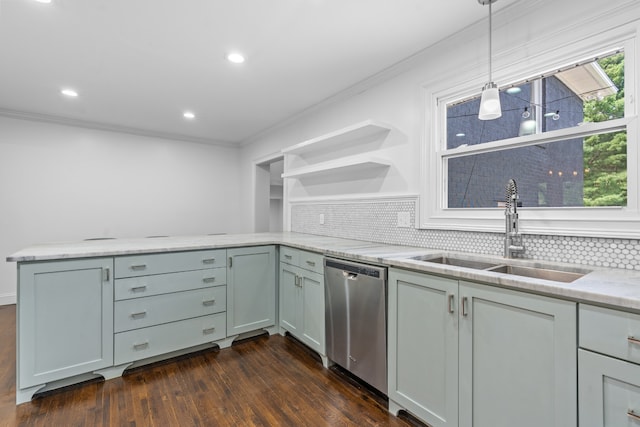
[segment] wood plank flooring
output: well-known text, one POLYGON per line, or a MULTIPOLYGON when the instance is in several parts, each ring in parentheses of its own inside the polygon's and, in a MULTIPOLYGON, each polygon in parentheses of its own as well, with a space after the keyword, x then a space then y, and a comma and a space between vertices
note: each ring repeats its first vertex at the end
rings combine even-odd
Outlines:
POLYGON ((0 306, 0 427, 23 426, 245 426, 420 426, 418 422, 407 416, 395 417, 387 412, 386 398, 373 392, 339 368, 324 369, 318 356, 290 337, 263 336, 235 344, 230 349, 218 350, 212 349, 127 371, 123 377, 107 381, 98 380, 52 392, 16 407, 15 402, 15 306, 0 306))

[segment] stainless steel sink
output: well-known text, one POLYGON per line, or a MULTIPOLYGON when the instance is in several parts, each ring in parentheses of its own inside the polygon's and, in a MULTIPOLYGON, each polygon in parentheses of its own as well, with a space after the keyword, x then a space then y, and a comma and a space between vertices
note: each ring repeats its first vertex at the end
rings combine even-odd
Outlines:
POLYGON ((584 276, 586 272, 582 273, 557 270, 542 268, 508 265, 500 265, 487 269, 490 271, 507 274, 554 281, 566 283, 570 283, 584 276))
POLYGON ((550 268, 546 268, 542 266, 537 267, 509 264, 500 261, 494 262, 484 260, 461 258, 444 255, 423 255, 409 258, 411 259, 429 263, 434 263, 487 271, 512 275, 553 281, 565 283, 570 283, 582 277, 590 272, 590 270, 577 270, 569 271, 555 267, 550 268))
POLYGON ((475 260, 456 258, 445 256, 437 256, 430 255, 426 256, 422 256, 412 257, 411 259, 427 262, 437 263, 442 264, 475 269, 483 270, 488 269, 499 266, 498 264, 475 260))

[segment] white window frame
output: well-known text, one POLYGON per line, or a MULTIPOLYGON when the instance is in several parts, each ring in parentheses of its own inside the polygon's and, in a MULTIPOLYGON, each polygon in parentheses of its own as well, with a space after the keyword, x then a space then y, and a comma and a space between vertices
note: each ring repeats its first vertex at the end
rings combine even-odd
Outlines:
MULTIPOLYGON (((637 35, 638 25, 629 25, 521 60, 499 69, 494 73, 494 80, 501 86, 506 86, 608 53, 623 49, 625 54, 625 118, 596 123, 586 123, 578 128, 566 129, 446 150, 446 115, 447 105, 479 94, 479 90, 485 82, 479 75, 462 82, 436 82, 423 85, 425 112, 424 136, 422 145, 421 168, 420 228, 492 232, 504 232, 504 215, 502 210, 497 208, 447 208, 447 184, 445 159, 455 153, 472 152, 478 154, 513 147, 545 143, 578 137, 596 132, 604 133, 622 130, 627 130, 627 157, 628 183, 626 207, 597 207, 523 208, 519 210, 520 230, 525 234, 634 238, 640 238, 640 166, 637 109, 638 63, 639 57, 637 35)), ((509 63, 506 56, 502 62, 509 63)))

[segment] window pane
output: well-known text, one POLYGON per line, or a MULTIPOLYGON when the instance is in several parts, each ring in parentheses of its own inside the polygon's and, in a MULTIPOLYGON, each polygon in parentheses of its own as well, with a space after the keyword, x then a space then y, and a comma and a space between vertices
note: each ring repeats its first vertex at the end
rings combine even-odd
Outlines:
POLYGON ((481 121, 477 117, 481 95, 467 101, 447 106, 447 150, 463 145, 473 145, 520 136, 574 127, 584 122, 598 122, 624 117, 624 53, 618 53, 613 55, 559 72, 549 76, 532 80, 500 91, 502 118, 489 121, 481 121))
POLYGON ((627 186, 626 132, 616 132, 587 137, 449 159, 447 163, 448 179, 448 208, 477 208, 498 207, 505 199, 505 185, 511 177, 516 180, 523 207, 615 206, 626 206, 627 186))

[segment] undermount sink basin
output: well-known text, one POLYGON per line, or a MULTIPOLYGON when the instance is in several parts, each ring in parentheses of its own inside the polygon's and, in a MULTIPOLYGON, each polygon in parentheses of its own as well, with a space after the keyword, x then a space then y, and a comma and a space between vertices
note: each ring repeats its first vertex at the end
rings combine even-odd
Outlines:
POLYGON ((570 283, 582 277, 591 271, 586 270, 580 271, 570 271, 554 268, 535 267, 509 264, 501 262, 492 262, 485 260, 469 259, 453 257, 445 255, 423 255, 410 258, 414 260, 430 263, 434 263, 487 271, 537 279, 541 279, 565 283, 570 283))
POLYGON ((442 264, 475 269, 483 270, 498 266, 498 264, 475 260, 456 258, 445 256, 434 256, 430 255, 428 256, 420 256, 414 257, 411 259, 427 262, 437 263, 442 264))
POLYGON ((533 278, 548 280, 566 283, 570 283, 582 277, 587 273, 581 273, 541 268, 509 265, 500 265, 487 269, 489 271, 533 278))

